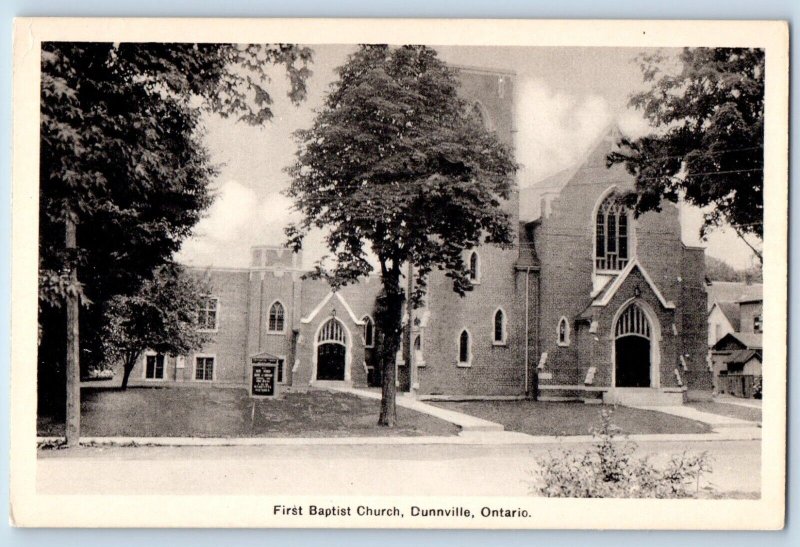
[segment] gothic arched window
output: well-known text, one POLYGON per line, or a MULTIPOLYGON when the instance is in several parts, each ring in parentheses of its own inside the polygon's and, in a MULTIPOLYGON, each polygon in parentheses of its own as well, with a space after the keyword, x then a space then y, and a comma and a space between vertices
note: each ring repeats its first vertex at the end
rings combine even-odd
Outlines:
POLYGON ((475 101, 472 105, 469 111, 469 117, 478 125, 488 130, 492 130, 491 124, 488 113, 483 105, 479 102, 475 101))
POLYGON ((558 339, 558 346, 568 346, 570 342, 569 324, 565 316, 560 318, 558 325, 557 335, 558 339))
POLYGON ((374 324, 372 320, 369 316, 364 316, 362 320, 364 323, 364 341, 365 347, 374 347, 374 324))
POLYGON ((469 256, 468 266, 469 276, 470 281, 474 283, 480 281, 480 259, 477 251, 472 251, 469 256))
POLYGON ((504 311, 501 309, 497 309, 494 315, 494 319, 493 332, 494 330, 493 340, 495 344, 501 344, 505 343, 506 339, 506 320, 504 311))
POLYGON ((602 203, 598 209, 595 221, 595 268, 599 271, 618 271, 624 269, 629 261, 629 211, 620 201, 616 194, 610 194, 602 203))
POLYGON ((272 304, 269 311, 268 326, 268 332, 279 333, 283 333, 285 330, 285 310, 283 305, 278 300, 272 304))

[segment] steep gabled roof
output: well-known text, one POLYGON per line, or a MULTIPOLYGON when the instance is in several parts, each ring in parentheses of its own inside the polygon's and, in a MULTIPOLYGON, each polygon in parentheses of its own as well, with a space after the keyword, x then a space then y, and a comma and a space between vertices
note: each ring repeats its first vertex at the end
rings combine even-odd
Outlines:
POLYGON ((734 331, 739 331, 740 327, 740 312, 739 305, 734 302, 716 302, 715 304, 720 310, 729 322, 734 331))
POLYGON ((634 269, 638 269, 642 276, 658 299, 662 306, 667 309, 674 309, 675 305, 672 301, 667 301, 649 275, 635 257, 628 264, 596 297, 592 303, 592 306, 606 306, 617 292, 634 269))
POLYGON ((318 304, 307 317, 301 318, 301 323, 305 324, 310 323, 323 308, 335 295, 339 301, 344 307, 350 318, 356 325, 362 325, 365 323, 356 317, 352 309, 341 294, 338 292, 330 291, 318 304))
POLYGON ((735 350, 722 358, 722 361, 729 364, 743 364, 755 357, 760 361, 763 359, 760 351, 751 349, 744 349, 742 350, 735 350))
POLYGON ((762 335, 758 333, 752 333, 734 332, 727 334, 714 344, 713 349, 721 348, 726 344, 733 340, 743 346, 743 349, 753 349, 762 350, 762 335))

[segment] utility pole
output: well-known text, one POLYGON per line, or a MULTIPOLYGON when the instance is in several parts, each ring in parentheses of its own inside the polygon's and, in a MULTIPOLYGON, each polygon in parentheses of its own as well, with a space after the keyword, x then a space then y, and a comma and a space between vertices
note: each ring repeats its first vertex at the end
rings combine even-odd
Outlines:
POLYGON ((77 265, 75 259, 77 246, 76 235, 76 225, 71 208, 67 208, 65 226, 65 245, 68 254, 69 266, 69 288, 66 295, 66 329, 67 333, 66 354, 66 446, 71 447, 78 446, 80 438, 80 365, 79 342, 79 306, 77 265))

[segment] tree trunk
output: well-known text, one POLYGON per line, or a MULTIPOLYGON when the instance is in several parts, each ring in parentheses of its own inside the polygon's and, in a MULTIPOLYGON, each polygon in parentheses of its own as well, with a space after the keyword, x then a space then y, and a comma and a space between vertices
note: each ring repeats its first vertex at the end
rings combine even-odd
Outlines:
POLYGON ((382 373, 382 391, 380 415, 378 422, 379 426, 396 427, 396 383, 395 365, 396 355, 401 343, 402 325, 402 307, 404 296, 399 283, 399 271, 393 271, 384 276, 383 281, 384 294, 380 297, 383 301, 379 307, 379 313, 376 313, 376 324, 383 334, 380 354, 382 373))
POLYGON ((121 387, 122 390, 126 390, 131 373, 135 365, 138 354, 130 357, 126 358, 124 365, 124 369, 121 387))
MULTIPOLYGON (((77 446, 80 440, 80 361, 79 338, 79 296, 76 291, 78 286, 77 266, 74 260, 74 255, 69 255, 71 260, 69 274, 71 289, 67 291, 66 300, 66 396, 66 409, 65 428, 66 446, 70 447, 77 446)), ((74 253, 77 246, 76 225, 70 210, 68 209, 65 224, 65 247, 68 253, 74 253)))

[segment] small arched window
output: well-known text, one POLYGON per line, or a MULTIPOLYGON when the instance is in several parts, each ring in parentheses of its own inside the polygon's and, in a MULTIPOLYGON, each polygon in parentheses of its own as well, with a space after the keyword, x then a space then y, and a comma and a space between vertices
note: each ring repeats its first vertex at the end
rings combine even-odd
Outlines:
POLYGON ((490 130, 492 129, 490 120, 487 112, 484 106, 479 102, 475 101, 472 105, 469 111, 469 116, 476 124, 485 129, 490 130))
POLYGON ((372 320, 369 316, 363 316, 362 320, 364 324, 364 341, 365 347, 369 348, 374 347, 374 324, 372 320))
POLYGON ((504 344, 506 341, 506 320, 504 311, 501 309, 497 309, 494 315, 493 328, 493 342, 496 344, 504 344))
POLYGON ((271 305, 269 312, 268 325, 268 332, 277 333, 283 333, 285 330, 285 309, 281 302, 277 301, 271 305))
POLYGON ((558 323, 557 334, 558 346, 568 346, 570 343, 570 333, 569 324, 566 317, 561 317, 558 323))
POLYGON ((414 358, 414 364, 417 366, 425 366, 424 358, 422 348, 422 334, 417 334, 414 338, 413 344, 414 358))
POLYGON ((467 330, 463 330, 460 335, 458 341, 458 364, 464 366, 470 364, 471 358, 471 343, 470 336, 467 330))
POLYGON ((597 271, 618 271, 624 269, 629 261, 629 212, 617 195, 612 193, 602 203, 598 209, 595 221, 595 265, 597 271))
POLYGON ((477 251, 472 251, 469 256, 468 262, 468 266, 469 278, 471 282, 476 283, 480 281, 480 259, 477 251))

